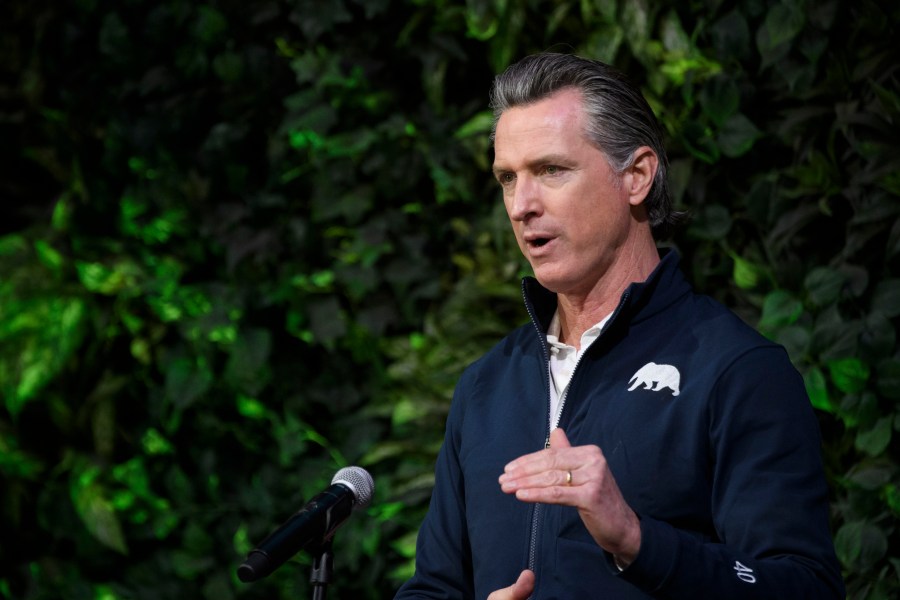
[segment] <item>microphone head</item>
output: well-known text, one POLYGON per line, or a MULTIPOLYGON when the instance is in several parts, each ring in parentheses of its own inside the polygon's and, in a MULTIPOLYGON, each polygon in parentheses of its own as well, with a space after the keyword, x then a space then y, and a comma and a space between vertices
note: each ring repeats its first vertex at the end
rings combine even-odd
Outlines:
POLYGON ((355 509, 368 507, 374 495, 374 482, 371 476, 365 469, 355 466, 349 466, 341 469, 337 472, 332 480, 332 485, 340 483, 350 488, 354 496, 355 500, 353 508, 355 509))

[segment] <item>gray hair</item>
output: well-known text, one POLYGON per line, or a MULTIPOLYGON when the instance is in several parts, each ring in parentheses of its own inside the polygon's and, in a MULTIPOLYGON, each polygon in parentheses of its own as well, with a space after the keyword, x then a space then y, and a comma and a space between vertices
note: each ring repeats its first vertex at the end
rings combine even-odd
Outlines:
POLYGON ((605 155, 612 169, 620 174, 633 164, 635 151, 642 146, 648 146, 656 153, 659 163, 655 178, 644 203, 654 237, 659 240, 670 234, 673 227, 682 220, 683 214, 673 210, 667 179, 668 162, 663 142, 662 130, 651 108, 637 87, 622 73, 605 63, 569 54, 541 53, 529 56, 510 66, 501 74, 495 78, 490 97, 490 106, 494 114, 491 138, 493 140, 498 120, 503 112, 510 108, 536 103, 563 89, 573 88, 580 92, 587 123, 585 133, 590 141, 605 155))

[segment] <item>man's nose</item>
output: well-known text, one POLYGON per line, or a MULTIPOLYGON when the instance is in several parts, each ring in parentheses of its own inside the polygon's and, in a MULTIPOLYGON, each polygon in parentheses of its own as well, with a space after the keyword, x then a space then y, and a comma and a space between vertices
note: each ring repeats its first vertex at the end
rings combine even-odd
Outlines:
POLYGON ((542 207, 540 196, 540 187, 537 181, 532 177, 528 175, 521 175, 517 177, 515 187, 511 195, 508 200, 507 208, 510 219, 514 221, 524 221, 536 215, 540 214, 542 207))

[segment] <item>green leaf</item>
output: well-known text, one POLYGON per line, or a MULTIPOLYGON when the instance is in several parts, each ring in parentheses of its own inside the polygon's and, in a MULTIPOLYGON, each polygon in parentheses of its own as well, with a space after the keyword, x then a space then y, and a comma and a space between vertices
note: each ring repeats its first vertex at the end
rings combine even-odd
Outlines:
POLYGON ((139 281, 141 274, 140 267, 128 259, 123 259, 110 266, 97 262, 76 261, 75 265, 78 276, 85 288, 92 292, 104 295, 114 296, 125 290, 137 291, 139 281))
POLYGON ((758 49, 763 57, 763 66, 767 66, 785 54, 788 48, 788 43, 796 37, 803 27, 805 19, 803 10, 796 4, 792 2, 778 2, 767 11, 765 21, 758 31, 756 40, 758 49))
POLYGON ((20 303, 9 301, 0 307, 0 338, 3 342, 4 353, 0 355, 0 390, 5 399, 7 410, 14 415, 20 412, 25 403, 35 398, 50 381, 59 374, 83 340, 88 313, 86 304, 80 298, 54 297, 34 297, 20 303))
POLYGON ((872 303, 872 311, 881 313, 890 318, 897 317, 900 313, 900 279, 887 279, 878 283, 873 294, 872 303))
POLYGON ((202 361, 196 361, 186 358, 178 358, 173 360, 166 366, 165 377, 165 389, 168 400, 179 410, 189 407, 206 393, 213 382, 213 375, 202 361))
POLYGON ((623 25, 627 36, 631 37, 634 40, 644 40, 648 39, 649 25, 649 9, 646 0, 635 0, 625 3, 622 8, 619 22, 623 25))
POLYGON ((34 244, 37 255, 42 263, 55 273, 60 271, 65 262, 62 254, 55 249, 45 240, 37 240, 34 244))
POLYGON ((751 47, 751 35, 747 20, 741 10, 732 10, 711 25, 709 31, 719 56, 725 59, 732 60, 746 56, 749 52, 751 47))
POLYGON ((261 328, 255 328, 240 331, 235 344, 231 345, 229 357, 225 367, 225 379, 236 388, 250 395, 257 395, 267 386, 271 378, 271 371, 268 366, 271 349, 271 335, 269 331, 261 328))
POLYGON ((811 368, 803 376, 805 387, 811 403, 814 408, 830 413, 835 411, 835 407, 830 398, 828 393, 825 376, 819 368, 811 368))
POLYGON ((882 417, 876 421, 875 425, 870 429, 866 431, 857 431, 855 445, 857 449, 873 457, 881 455, 886 450, 890 443, 892 435, 892 417, 882 417))
POLYGON ((493 122, 493 113, 490 111, 481 111, 472 117, 454 132, 455 139, 461 139, 475 135, 485 135, 490 133, 493 122))
POLYGON ((16 437, 8 436, 0 429, 0 474, 9 481, 15 479, 36 480, 40 473, 46 468, 42 461, 26 452, 19 449, 16 437))
POLYGON ((27 251, 29 242, 23 235, 15 234, 10 234, 8 235, 0 236, 0 257, 9 256, 13 256, 19 254, 23 254, 27 251))
POLYGON ((870 370, 868 366, 857 358, 846 358, 833 360, 828 362, 828 367, 832 381, 838 389, 846 393, 853 393, 861 391, 865 387, 870 375, 870 370))
POLYGON ((703 88, 699 95, 699 100, 704 113, 711 119, 716 126, 720 127, 738 111, 740 100, 740 93, 737 85, 734 80, 725 76, 718 76, 709 80, 703 88))
POLYGON ((738 287, 742 289, 754 289, 760 282, 760 280, 766 273, 765 267, 753 263, 732 252, 733 253, 729 253, 733 260, 734 264, 732 272, 732 277, 738 287))
POLYGON ((737 158, 747 153, 758 139, 762 137, 762 133, 744 114, 736 114, 727 118, 723 124, 716 139, 717 144, 723 155, 733 158, 737 158))
POLYGON ((804 284, 809 298, 812 303, 817 306, 825 306, 834 303, 840 297, 841 291, 846 281, 846 277, 841 273, 829 267, 817 267, 812 269, 805 279, 804 284))
POLYGON ((846 287, 845 291, 852 297, 859 297, 867 290, 869 283, 869 272, 864 268, 856 265, 844 264, 836 269, 845 277, 846 287))
POLYGON ((900 400, 900 360, 894 358, 885 360, 878 364, 876 379, 878 392, 884 397, 893 400, 900 400))
POLYGON ((795 323, 803 312, 803 304, 787 290, 775 290, 766 295, 763 304, 761 319, 758 325, 761 330, 772 331, 795 323))
POLYGON ((198 38, 209 45, 224 35, 228 27, 228 23, 226 17, 220 12, 211 6, 207 5, 199 8, 195 31, 198 38))
POLYGON ((900 516, 900 487, 893 484, 888 484, 883 491, 885 500, 892 512, 896 516, 900 516))
POLYGON ((840 560, 845 565, 853 565, 865 568, 873 566, 882 560, 887 551, 888 541, 884 532, 876 525, 863 521, 852 521, 843 525, 838 531, 835 537, 835 549, 840 560))
POLYGON ((890 482, 892 474, 892 467, 883 462, 876 462, 863 464, 853 468, 847 477, 849 481, 865 490, 870 491, 879 490, 890 482))
POLYGON ((248 397, 240 394, 237 399, 237 407, 240 414, 251 419, 262 420, 267 418, 270 413, 268 407, 257 399, 248 397))
POLYGON ((682 126, 681 132, 681 139, 685 146, 692 156, 708 164, 714 164, 719 160, 720 154, 720 150, 714 139, 712 130, 707 126, 699 122, 691 120, 687 122, 682 126))
POLYGON ((669 10, 660 20, 659 27, 661 31, 661 39, 665 48, 670 52, 683 55, 689 53, 692 48, 690 37, 685 32, 677 13, 673 10, 669 10))
POLYGON ((821 360, 826 361, 858 355, 858 342, 862 329, 862 323, 857 320, 847 320, 841 314, 836 305, 832 305, 827 308, 817 315, 813 331, 811 351, 819 356, 821 360))
POLYGON ((213 62, 213 70, 220 79, 227 83, 236 83, 242 78, 244 71, 244 62, 240 54, 235 52, 227 51, 216 56, 213 62))
POLYGON ((175 449, 172 443, 161 433, 155 428, 151 427, 145 433, 141 440, 141 444, 145 453, 149 455, 159 455, 172 454, 175 449))
POLYGON ((489 3, 476 2, 468 1, 465 13, 467 28, 467 34, 476 40, 483 41, 493 38, 497 33, 500 22, 492 7, 489 3))
POLYGON ((117 515, 105 489, 99 481, 100 470, 96 467, 87 467, 74 476, 70 490, 74 506, 78 515, 92 536, 104 545, 124 555, 128 555, 128 549, 123 531, 117 515))
POLYGON ((716 204, 704 206, 698 210, 690 226, 690 231, 691 235, 704 239, 713 240, 717 240, 725 238, 732 227, 732 219, 729 211, 726 207, 716 204))
POLYGON ((797 325, 792 325, 779 329, 775 336, 775 341, 785 347, 794 363, 799 364, 802 362, 808 353, 811 335, 807 328, 797 325))

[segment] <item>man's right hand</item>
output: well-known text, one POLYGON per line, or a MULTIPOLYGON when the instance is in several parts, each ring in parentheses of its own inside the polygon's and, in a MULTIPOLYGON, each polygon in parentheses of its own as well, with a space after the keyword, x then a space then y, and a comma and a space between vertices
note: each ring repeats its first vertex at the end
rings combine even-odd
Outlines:
POLYGON ((526 600, 531 594, 534 588, 535 576, 533 572, 529 570, 524 570, 513 585, 493 592, 488 596, 487 600, 526 600))

